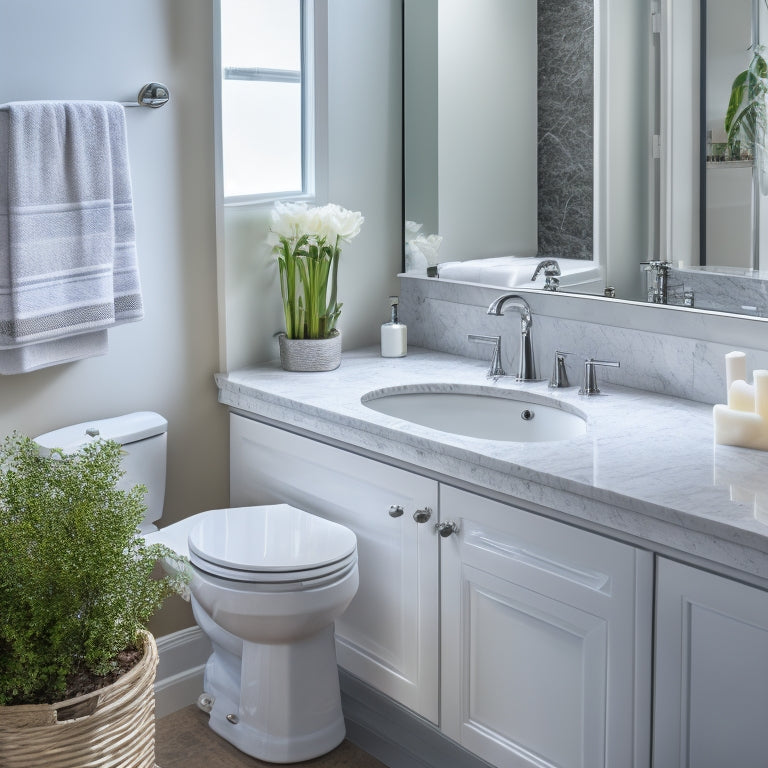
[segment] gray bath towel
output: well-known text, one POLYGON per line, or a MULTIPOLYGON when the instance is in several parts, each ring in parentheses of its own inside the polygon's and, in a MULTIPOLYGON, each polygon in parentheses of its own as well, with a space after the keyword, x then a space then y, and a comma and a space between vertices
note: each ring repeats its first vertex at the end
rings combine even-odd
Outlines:
MULTIPOLYGON (((71 345, 62 345, 62 360, 56 360, 56 341, 105 329, 122 322, 140 319, 143 314, 135 242, 135 233, 124 112, 119 104, 107 102, 14 102, 1 107, 7 114, 7 183, 0 184, 0 353, 43 342, 53 363, 71 360, 71 345)), ((93 333, 93 354, 104 353, 104 333, 93 333)), ((77 346, 87 355, 88 344, 82 339, 77 346)), ((41 354, 35 354, 36 367, 40 367, 41 354)), ((11 359, 24 359, 15 353, 11 359)))

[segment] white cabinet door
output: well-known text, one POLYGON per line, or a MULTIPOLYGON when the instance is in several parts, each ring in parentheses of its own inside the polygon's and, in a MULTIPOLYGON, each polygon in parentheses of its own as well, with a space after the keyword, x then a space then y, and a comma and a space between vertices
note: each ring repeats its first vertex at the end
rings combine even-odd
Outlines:
POLYGON ((441 682, 441 725, 446 734, 495 766, 578 768, 639 768, 650 764, 650 720, 652 560, 650 553, 515 508, 449 487, 440 486, 441 522, 456 522, 459 531, 441 540, 442 673, 441 682))
POLYGON ((656 656, 654 722, 654 768, 722 768, 727 765, 742 768, 765 768, 768 764, 768 592, 659 557, 657 568, 656 656))
POLYGON ((438 610, 438 538, 434 529, 437 513, 437 482, 237 415, 231 415, 231 502, 232 506, 285 502, 351 528, 358 536, 359 591, 344 615, 336 621, 337 655, 340 666, 436 724, 438 715, 438 610), (417 525, 412 513, 425 508, 432 510, 431 520, 417 525), (397 517, 390 516, 390 507, 402 507, 403 513, 397 517))

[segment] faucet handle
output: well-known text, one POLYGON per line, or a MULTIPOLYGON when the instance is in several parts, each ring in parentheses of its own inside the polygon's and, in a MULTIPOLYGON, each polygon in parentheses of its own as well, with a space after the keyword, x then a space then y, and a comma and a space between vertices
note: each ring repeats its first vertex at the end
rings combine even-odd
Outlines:
POLYGON ((564 388, 570 386, 567 374, 564 357, 567 355, 574 355, 570 352, 556 351, 555 356, 553 370, 551 378, 549 382, 549 388, 564 388))
POLYGON ((494 348, 489 367, 487 378, 491 378, 495 379, 506 375, 501 362, 501 335, 492 336, 477 334, 468 334, 468 340, 482 343, 493 344, 494 348))
POLYGON ((592 395, 599 394, 600 391, 597 385, 595 366, 620 367, 620 362, 616 361, 600 361, 592 358, 585 359, 584 378, 582 386, 579 391, 579 395, 592 395))

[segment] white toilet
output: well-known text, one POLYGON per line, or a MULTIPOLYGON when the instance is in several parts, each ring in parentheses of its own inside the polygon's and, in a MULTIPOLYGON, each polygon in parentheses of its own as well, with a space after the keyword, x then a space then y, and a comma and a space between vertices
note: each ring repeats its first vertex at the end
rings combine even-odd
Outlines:
POLYGON ((269 762, 286 763, 308 760, 332 750, 345 736, 336 663, 333 621, 347 608, 358 588, 356 536, 349 529, 285 504, 212 510, 197 514, 157 531, 154 523, 160 518, 164 494, 166 421, 155 413, 137 413, 73 426, 35 438, 44 448, 60 447, 69 452, 98 436, 119 441, 125 449, 123 482, 128 488, 142 481, 149 489, 147 514, 140 530, 148 544, 159 542, 190 558, 192 609, 199 627, 211 640, 213 652, 206 664, 203 703, 210 712, 209 727, 247 754, 269 762))

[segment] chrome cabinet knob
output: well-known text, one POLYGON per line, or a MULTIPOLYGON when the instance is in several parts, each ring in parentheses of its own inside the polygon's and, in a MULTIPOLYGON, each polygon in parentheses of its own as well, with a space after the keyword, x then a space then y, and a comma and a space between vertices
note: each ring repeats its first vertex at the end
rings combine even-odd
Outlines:
POLYGON ((404 514, 404 510, 402 506, 398 505, 391 505, 389 509, 389 513, 390 517, 396 518, 401 516, 404 514))
POLYGON ((416 510, 413 514, 413 518, 416 523, 422 524, 427 522, 431 518, 432 512, 431 508, 425 506, 425 508, 416 510))
POLYGON ((439 535, 444 538, 448 537, 453 534, 459 532, 459 527, 456 523, 452 521, 438 523, 434 526, 439 535))

